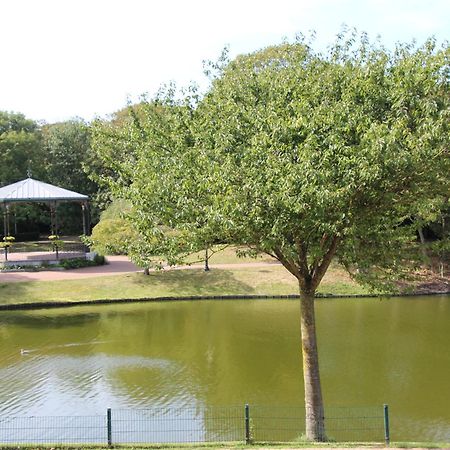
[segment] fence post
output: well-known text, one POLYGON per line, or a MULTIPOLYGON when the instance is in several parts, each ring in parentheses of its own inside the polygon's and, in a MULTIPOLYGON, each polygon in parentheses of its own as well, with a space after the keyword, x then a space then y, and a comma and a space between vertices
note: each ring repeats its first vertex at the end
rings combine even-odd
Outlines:
POLYGON ((389 446, 390 444, 390 433, 389 420, 389 416, 388 405, 386 404, 385 403, 383 407, 384 411, 384 422, 385 436, 385 440, 386 446, 389 446))
POLYGON ((112 429, 111 412, 111 408, 108 408, 107 411, 107 438, 108 446, 111 447, 112 445, 112 429))
POLYGON ((245 442, 246 444, 250 444, 251 443, 250 426, 250 420, 249 405, 247 404, 245 404, 245 442))

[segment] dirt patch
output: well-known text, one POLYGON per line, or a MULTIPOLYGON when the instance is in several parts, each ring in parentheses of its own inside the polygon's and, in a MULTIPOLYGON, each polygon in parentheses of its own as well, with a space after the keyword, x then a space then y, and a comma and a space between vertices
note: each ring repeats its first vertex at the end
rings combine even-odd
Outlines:
POLYGON ((415 281, 411 282, 403 282, 399 283, 401 290, 407 292, 411 291, 415 294, 421 294, 425 295, 430 294, 437 294, 441 293, 443 294, 450 293, 450 276, 441 277, 437 274, 427 270, 423 270, 414 274, 415 281))

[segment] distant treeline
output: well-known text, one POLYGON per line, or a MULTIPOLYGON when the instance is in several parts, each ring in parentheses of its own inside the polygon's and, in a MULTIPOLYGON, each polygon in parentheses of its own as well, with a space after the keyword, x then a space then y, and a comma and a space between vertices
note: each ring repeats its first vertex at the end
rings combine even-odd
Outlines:
MULTIPOLYGON (((19 181, 29 176, 35 179, 88 195, 92 198, 92 217, 95 223, 98 219, 101 203, 98 184, 90 178, 88 174, 92 167, 93 156, 91 151, 89 127, 81 118, 53 124, 41 124, 27 118, 23 114, 10 112, 0 111, 0 187, 19 181)), ((12 208, 12 228, 19 234, 47 233, 50 217, 48 205, 19 204, 12 208)), ((67 203, 58 206, 58 214, 60 221, 60 233, 69 234, 81 234, 82 228, 80 205, 67 203)))

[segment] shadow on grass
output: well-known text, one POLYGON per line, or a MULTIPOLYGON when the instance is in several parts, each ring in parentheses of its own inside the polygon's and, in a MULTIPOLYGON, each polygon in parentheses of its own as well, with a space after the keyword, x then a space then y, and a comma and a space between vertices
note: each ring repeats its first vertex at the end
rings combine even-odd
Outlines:
POLYGON ((255 289, 250 285, 240 280, 236 279, 232 271, 214 269, 208 272, 201 269, 189 269, 185 270, 173 270, 154 272, 148 275, 138 274, 134 275, 134 283, 140 286, 147 286, 155 290, 163 290, 177 296, 190 295, 229 295, 250 294, 255 292, 255 289))
MULTIPOLYGON (((15 298, 20 298, 25 292, 25 286, 23 286, 23 283, 17 282, 12 283, 10 282, 2 282, 0 277, 0 304, 14 303, 8 299, 15 298)), ((28 281, 27 279, 23 281, 28 281)))

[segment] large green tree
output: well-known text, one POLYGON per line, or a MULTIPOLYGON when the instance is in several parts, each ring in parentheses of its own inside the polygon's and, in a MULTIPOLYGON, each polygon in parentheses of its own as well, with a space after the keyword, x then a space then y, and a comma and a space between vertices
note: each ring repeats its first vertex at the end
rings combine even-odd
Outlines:
POLYGON ((88 125, 80 119, 74 119, 69 121, 46 125, 42 126, 43 142, 43 146, 45 154, 45 175, 48 180, 57 185, 68 189, 82 192, 88 194, 94 193, 97 188, 96 184, 91 181, 86 174, 83 168, 84 164, 89 164, 92 155, 90 147, 90 138, 88 125))
MULTIPOLYGON (((39 177, 43 175, 44 169, 41 130, 39 124, 19 113, 0 111, 0 186, 4 186, 26 178, 27 174, 31 174, 35 177, 39 177)), ((20 232, 35 230, 41 220, 45 222, 46 218, 38 207, 26 204, 28 205, 15 205, 12 209, 14 220, 14 229, 18 228, 20 232)))
POLYGON ((170 88, 142 109, 144 113, 129 123, 127 134, 97 133, 93 143, 100 158, 107 161, 104 151, 107 142, 132 148, 132 158, 114 161, 115 176, 111 180, 112 189, 132 203, 134 224, 140 233, 168 255, 168 259, 186 249, 186 241, 194 248, 212 237, 272 255, 298 280, 301 297, 301 327, 307 439, 320 441, 326 439, 314 306, 315 293, 332 260, 338 260, 358 279, 382 290, 405 271, 405 250, 414 243, 416 228, 415 218, 441 194, 449 172, 449 47, 438 48, 432 40, 419 48, 399 44, 394 51, 371 45, 364 36, 355 40, 355 35, 343 34, 324 55, 316 52, 302 40, 269 48, 216 65, 210 89, 202 98, 192 90, 179 97, 170 88))
MULTIPOLYGON (((96 197, 98 190, 98 184, 87 176, 88 168, 95 164, 94 156, 91 150, 89 128, 87 124, 79 118, 67 121, 43 126, 42 131, 43 162, 45 169, 42 180, 61 187, 88 195, 94 200, 94 223, 98 220, 99 212, 96 207, 96 197)), ((81 233, 81 220, 80 205, 68 203, 60 206, 61 210, 59 214, 63 233, 81 233)))
POLYGON ((17 181, 26 178, 28 169, 38 173, 42 173, 42 155, 41 136, 40 129, 37 123, 32 120, 28 119, 22 114, 3 111, 0 111, 0 187, 17 181))

